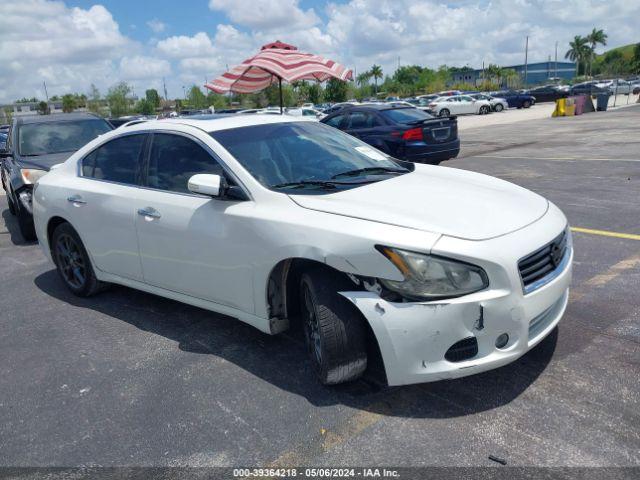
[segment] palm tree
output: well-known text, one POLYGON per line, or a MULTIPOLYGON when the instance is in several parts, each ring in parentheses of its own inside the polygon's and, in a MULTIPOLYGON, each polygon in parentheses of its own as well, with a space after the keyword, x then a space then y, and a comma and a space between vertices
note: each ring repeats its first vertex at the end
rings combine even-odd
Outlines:
POLYGON ((570 49, 565 53, 565 58, 570 60, 576 62, 576 76, 578 76, 579 72, 580 63, 584 60, 587 54, 587 50, 590 50, 587 39, 579 35, 575 35, 573 41, 569 42, 570 49))
POLYGON ((589 72, 591 76, 592 70, 592 65, 593 59, 595 55, 595 49, 598 44, 604 46, 606 45, 608 36, 604 32, 602 29, 593 28, 591 33, 587 35, 586 39, 591 47, 591 51, 589 57, 589 72))
POLYGON ((375 88, 375 92, 377 96, 377 80, 382 78, 383 76, 383 72, 381 67, 377 65, 374 64, 369 72, 370 76, 374 79, 375 88))
POLYGON ((371 77, 371 73, 369 72, 364 72, 359 74, 358 74, 356 78, 356 83, 361 87, 368 83, 371 77))

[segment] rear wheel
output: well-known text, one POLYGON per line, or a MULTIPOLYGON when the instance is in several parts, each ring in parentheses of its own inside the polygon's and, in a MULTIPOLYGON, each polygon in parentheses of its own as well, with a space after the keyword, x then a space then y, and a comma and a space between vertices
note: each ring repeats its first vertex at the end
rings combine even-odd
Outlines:
POLYGON ((51 240, 52 255, 57 268, 58 273, 69 290, 77 296, 86 297, 90 296, 100 291, 106 285, 99 281, 95 275, 88 255, 79 236, 70 224, 66 223, 61 223, 54 231, 51 240))
POLYGON ((301 278, 300 291, 300 302, 306 342, 309 354, 317 375, 323 384, 336 384, 354 380, 360 377, 367 367, 366 340, 366 332, 363 319, 351 304, 343 297, 338 294, 338 290, 352 288, 340 274, 317 268, 304 273, 301 278))
POLYGON ((479 112, 480 115, 485 115, 489 113, 489 107, 485 105, 484 105, 480 107, 479 112))
POLYGON ((527 100, 526 99, 523 103, 523 108, 529 108, 531 106, 531 102, 527 100))
POLYGON ((499 103, 494 106, 494 110, 497 112, 501 112, 504 108, 504 106, 500 103, 499 103))
POLYGON ((444 108, 442 109, 441 109, 438 115, 440 117, 446 117, 450 116, 450 112, 448 109, 444 108))

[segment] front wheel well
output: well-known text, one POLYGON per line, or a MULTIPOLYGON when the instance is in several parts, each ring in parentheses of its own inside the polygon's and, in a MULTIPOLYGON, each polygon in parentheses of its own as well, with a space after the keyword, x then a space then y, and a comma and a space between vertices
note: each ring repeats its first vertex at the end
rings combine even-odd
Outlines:
MULTIPOLYGON (((362 284, 358 285, 350 280, 347 274, 316 260, 301 258, 290 258, 281 261, 273 268, 269 277, 267 287, 267 298, 270 318, 286 319, 294 335, 302 333, 302 324, 300 320, 300 285, 302 274, 311 269, 319 268, 342 275, 353 284, 352 290, 363 290, 362 284)), ((367 355, 369 359, 366 375, 376 383, 386 384, 387 380, 383 360, 377 339, 368 321, 356 307, 352 305, 353 311, 360 316, 365 327, 366 335, 367 355)))
POLYGON ((50 251, 52 250, 51 240, 53 233, 58 226, 64 223, 70 223, 65 219, 58 216, 53 216, 49 221, 47 225, 47 241, 50 251))

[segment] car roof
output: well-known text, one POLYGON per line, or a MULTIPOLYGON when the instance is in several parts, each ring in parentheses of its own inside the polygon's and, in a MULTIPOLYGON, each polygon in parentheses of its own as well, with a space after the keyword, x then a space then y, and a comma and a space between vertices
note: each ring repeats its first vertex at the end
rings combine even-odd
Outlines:
MULTIPOLYGON (((159 120, 152 120, 136 123, 128 127, 124 125, 124 129, 128 131, 143 130, 147 130, 168 125, 182 125, 195 127, 201 130, 208 132, 251 126, 267 124, 287 123, 298 122, 307 122, 316 123, 318 122, 310 118, 285 115, 242 115, 233 114, 229 115, 221 115, 215 118, 199 118, 199 116, 170 118, 159 120)), ((118 132, 122 132, 123 127, 119 127, 118 132)), ((209 117, 204 115, 201 117, 209 117)))
POLYGON ((44 115, 34 115, 22 116, 15 118, 17 124, 27 124, 50 123, 78 120, 100 119, 102 118, 91 113, 79 112, 72 113, 64 113, 44 115))

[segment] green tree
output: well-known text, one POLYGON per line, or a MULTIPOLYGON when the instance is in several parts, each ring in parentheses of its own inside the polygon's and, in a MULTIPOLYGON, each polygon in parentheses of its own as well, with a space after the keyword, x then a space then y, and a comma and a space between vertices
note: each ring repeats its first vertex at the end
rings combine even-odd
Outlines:
POLYGON ((152 105, 154 109, 156 109, 160 107, 160 97, 156 89, 148 89, 145 93, 145 97, 148 102, 152 105))
POLYGON ((110 88, 106 97, 112 116, 117 117, 125 115, 129 112, 129 101, 128 96, 132 90, 126 82, 120 82, 110 88))
POLYGON ((312 83, 308 88, 307 95, 308 93, 308 101, 314 104, 319 104, 322 100, 322 89, 318 83, 312 83))
POLYGON ((77 107, 77 101, 76 97, 72 94, 65 94, 62 98, 62 108, 63 112, 68 113, 73 112, 77 107))
POLYGON ((188 105, 192 108, 198 109, 202 109, 208 107, 206 97, 199 87, 194 84, 190 89, 187 97, 187 101, 188 105))
POLYGON ((595 50, 598 45, 606 46, 608 36, 604 32, 602 29, 597 29, 594 27, 591 32, 586 37, 587 42, 590 44, 590 50, 588 53, 589 64, 589 68, 590 76, 592 73, 592 67, 595 54, 595 50))
POLYGON ((50 110, 48 105, 47 102, 43 101, 40 101, 38 105, 38 113, 42 115, 46 115, 50 114, 50 110))
POLYGON ((335 78, 331 78, 327 83, 325 90, 325 99, 330 102, 343 102, 347 100, 348 87, 347 82, 335 78))
POLYGON ((570 60, 576 63, 576 76, 578 76, 580 72, 580 68, 581 64, 590 54, 590 48, 588 44, 588 40, 580 35, 576 35, 573 40, 569 44, 569 49, 565 54, 565 58, 570 60))
POLYGON ((207 100, 207 106, 209 107, 213 106, 215 110, 224 109, 228 107, 228 103, 225 97, 212 91, 209 91, 206 98, 207 100))
POLYGON ((139 113, 143 115, 151 115, 155 113, 155 109, 153 104, 148 100, 145 98, 139 100, 136 105, 135 110, 139 113))
POLYGON ((632 71, 635 73, 640 73, 640 43, 639 43, 635 45, 632 60, 633 64, 632 65, 632 71))
POLYGON ((61 98, 57 95, 52 95, 54 96, 50 97, 50 101, 59 101, 60 99, 61 98))
POLYGON ((377 65, 374 64, 371 68, 370 73, 371 77, 374 79, 375 91, 376 96, 378 92, 378 79, 381 79, 383 76, 383 72, 381 67, 377 65))
POLYGON ((101 103, 100 105, 101 100, 100 93, 97 87, 93 84, 91 84, 87 102, 87 107, 92 113, 99 114, 101 109, 101 103))

